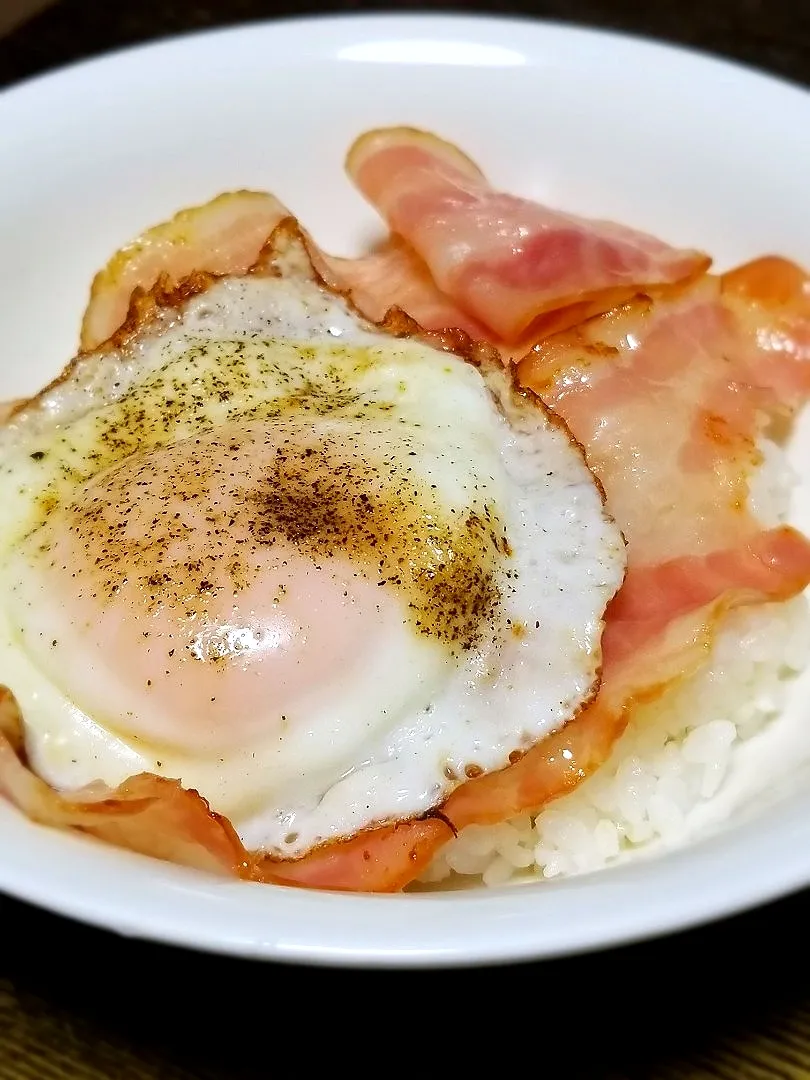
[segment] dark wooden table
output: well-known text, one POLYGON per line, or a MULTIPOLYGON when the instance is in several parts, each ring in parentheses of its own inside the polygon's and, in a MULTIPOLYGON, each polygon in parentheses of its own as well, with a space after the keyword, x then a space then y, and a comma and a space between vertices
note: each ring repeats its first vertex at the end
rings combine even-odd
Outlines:
POLYGON ((51 10, 32 21, 0 45, 0 84, 85 56, 156 37, 247 20, 335 11, 424 10, 528 15, 651 35, 729 56, 799 82, 810 85, 810 0, 653 0, 448 0, 438 3, 391 0, 386 4, 361 0, 299 0, 133 0, 62 0, 51 10))
MULTIPOLYGON (((0 900, 0 1078, 19 1080, 237 1080, 277 1076, 291 1049, 295 1069, 340 1068, 377 1074, 401 1063, 418 1073, 432 1066, 447 1074, 474 1069, 489 1048, 510 1073, 527 1070, 544 1078, 750 1080, 810 1078, 810 891, 735 919, 652 943, 554 963, 443 973, 346 972, 252 964, 134 942, 68 922, 10 900, 0 900)), ((810 86, 810 0, 657 0, 555 0, 502 3, 482 1, 436 5, 446 10, 531 14, 651 35, 711 50, 810 86)), ((257 18, 336 10, 425 9, 431 4, 339 2, 328 4, 228 0, 63 0, 0 43, 0 85, 112 48, 172 33, 257 18)))

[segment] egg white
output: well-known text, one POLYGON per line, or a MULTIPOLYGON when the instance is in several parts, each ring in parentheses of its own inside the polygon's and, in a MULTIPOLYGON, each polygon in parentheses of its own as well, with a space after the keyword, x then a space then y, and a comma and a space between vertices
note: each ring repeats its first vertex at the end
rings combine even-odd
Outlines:
MULTIPOLYGON (((37 771, 58 789, 71 790, 100 779, 111 786, 142 770, 179 778, 230 818, 248 847, 295 858, 319 844, 379 823, 416 816, 439 804, 466 776, 498 768, 571 718, 592 693, 598 675, 603 611, 624 575, 622 536, 604 511, 602 496, 566 430, 513 389, 505 372, 477 368, 413 340, 394 340, 356 317, 340 298, 296 274, 224 278, 179 308, 164 311, 124 346, 80 359, 71 372, 0 431, 0 493, 5 513, 0 535, 0 680, 14 691, 25 719, 28 755, 37 771), (218 447, 217 437, 254 440, 258 424, 301 444, 331 440, 380 473, 389 466, 431 495, 430 512, 449 521, 480 507, 492 508, 509 550, 488 555, 499 595, 496 614, 478 637, 460 643, 441 633, 442 611, 431 630, 416 626, 405 594, 387 583, 379 590, 381 610, 363 647, 323 684, 315 668, 292 718, 258 715, 246 741, 227 742, 212 711, 210 731, 194 746, 130 731, 133 714, 161 730, 160 702, 128 681, 125 663, 111 664, 99 626, 54 598, 37 539, 87 484, 128 462, 195 443, 218 447)), ((219 650, 249 676, 248 655, 256 643, 249 620, 208 626, 200 615, 182 649, 186 681, 219 650)), ((346 579, 346 619, 356 598, 351 592, 352 561, 338 554, 326 560, 335 581, 346 579)))

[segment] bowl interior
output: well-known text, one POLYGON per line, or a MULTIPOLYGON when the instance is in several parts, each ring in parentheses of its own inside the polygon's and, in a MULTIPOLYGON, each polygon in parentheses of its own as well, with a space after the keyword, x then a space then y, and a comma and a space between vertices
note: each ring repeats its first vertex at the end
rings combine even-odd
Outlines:
MULTIPOLYGON (((115 249, 144 228, 227 189, 254 188, 276 192, 328 250, 351 254, 380 234, 379 224, 343 174, 342 160, 354 136, 372 126, 400 123, 431 129, 463 146, 499 186, 588 216, 614 219, 714 254, 719 269, 770 251, 810 264, 806 216, 806 178, 810 173, 810 95, 774 80, 713 60, 644 42, 537 23, 426 16, 385 16, 268 24, 163 43, 74 67, 1 95, 0 291, 6 362, 0 371, 0 399, 30 394, 56 373, 76 349, 79 322, 93 275, 115 249)), ((0 804, 0 886, 26 899, 129 933, 247 955, 338 963, 464 963, 571 952, 668 930, 741 908, 810 882, 810 802, 805 761, 798 760, 775 786, 764 769, 759 793, 705 839, 686 849, 581 878, 504 889, 382 897, 333 896, 223 882, 38 828, 0 804)), ((796 687, 787 720, 798 733, 807 722, 808 677, 796 687)), ((808 460, 810 422, 800 423, 793 444, 794 461, 808 460)), ((810 527, 809 484, 796 494, 796 522, 810 527)))

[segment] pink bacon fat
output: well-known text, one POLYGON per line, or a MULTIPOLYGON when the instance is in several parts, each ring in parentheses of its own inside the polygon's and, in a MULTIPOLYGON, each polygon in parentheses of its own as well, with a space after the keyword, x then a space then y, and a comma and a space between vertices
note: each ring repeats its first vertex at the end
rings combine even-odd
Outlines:
POLYGON ((711 260, 699 251, 676 249, 649 235, 609 222, 587 220, 493 189, 477 166, 453 145, 431 134, 403 126, 367 132, 354 143, 347 156, 347 169, 360 190, 382 215, 393 232, 405 239, 428 266, 438 288, 496 336, 512 344, 533 330, 559 329, 610 308, 646 286, 673 284, 696 276, 707 269, 711 260))
POLYGON ((749 506, 749 487, 761 460, 760 440, 771 424, 789 421, 806 401, 810 390, 810 351, 805 344, 810 322, 810 300, 806 275, 786 260, 768 259, 739 268, 723 278, 708 277, 655 302, 643 297, 536 345, 518 366, 519 380, 536 391, 566 422, 587 451, 589 464, 605 487, 609 504, 627 539, 631 566, 656 564, 688 554, 703 554, 743 543, 762 529, 749 506))
POLYGON ((94 349, 110 338, 126 320, 134 293, 147 293, 158 280, 163 279, 172 287, 193 273, 204 272, 217 275, 244 273, 255 262, 264 243, 287 211, 275 197, 266 193, 245 191, 222 194, 203 206, 180 211, 169 221, 149 229, 116 253, 93 280, 90 299, 82 320, 80 344, 83 351, 94 349))

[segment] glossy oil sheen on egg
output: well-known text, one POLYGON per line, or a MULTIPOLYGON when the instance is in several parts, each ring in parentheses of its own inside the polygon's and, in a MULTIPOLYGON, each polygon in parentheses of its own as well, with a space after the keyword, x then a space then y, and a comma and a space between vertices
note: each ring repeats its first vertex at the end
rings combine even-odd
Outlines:
POLYGON ((465 777, 498 767, 570 718, 591 692, 598 667, 602 612, 624 571, 621 537, 604 513, 599 492, 571 440, 495 371, 485 377, 465 362, 417 343, 391 340, 356 320, 338 300, 307 280, 257 277, 224 280, 164 319, 124 350, 86 361, 3 432, 1 493, 8 510, 3 541, 3 616, 0 675, 21 701, 32 762, 55 786, 68 789, 99 779, 114 784, 142 769, 181 778, 232 820, 248 846, 290 856, 379 822, 411 817, 436 805, 465 777))

